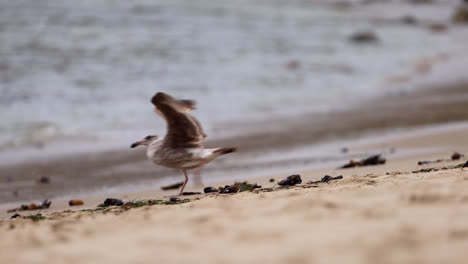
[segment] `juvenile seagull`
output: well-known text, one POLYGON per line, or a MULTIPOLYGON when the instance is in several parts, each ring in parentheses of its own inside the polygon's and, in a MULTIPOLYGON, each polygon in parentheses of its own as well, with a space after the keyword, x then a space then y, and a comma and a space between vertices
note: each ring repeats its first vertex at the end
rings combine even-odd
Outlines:
POLYGON ((146 156, 155 163, 165 167, 181 169, 184 173, 185 177, 185 181, 178 195, 182 195, 185 187, 188 181, 187 170, 196 168, 200 168, 198 175, 201 171, 201 168, 207 163, 222 155, 237 151, 237 148, 230 147, 226 148, 214 148, 206 149, 200 143, 207 137, 197 119, 191 115, 191 111, 195 109, 195 102, 191 100, 178 100, 167 94, 159 92, 151 100, 155 107, 155 112, 162 116, 166 120, 168 129, 166 135, 163 139, 156 135, 148 135, 142 140, 132 144, 131 149, 141 145, 147 146, 146 156))

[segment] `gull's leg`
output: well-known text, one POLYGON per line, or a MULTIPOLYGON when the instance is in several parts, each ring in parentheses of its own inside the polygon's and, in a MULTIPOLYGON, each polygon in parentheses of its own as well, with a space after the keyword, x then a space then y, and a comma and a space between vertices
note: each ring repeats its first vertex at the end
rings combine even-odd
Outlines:
POLYGON ((178 196, 182 196, 183 195, 183 191, 188 181, 188 178, 186 170, 183 170, 185 177, 185 181, 181 189, 179 194, 178 195, 178 196))

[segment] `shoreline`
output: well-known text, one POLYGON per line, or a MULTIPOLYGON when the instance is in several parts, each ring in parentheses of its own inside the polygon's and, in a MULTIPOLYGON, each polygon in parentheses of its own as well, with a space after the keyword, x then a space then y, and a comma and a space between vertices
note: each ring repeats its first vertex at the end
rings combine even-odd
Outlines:
MULTIPOLYGON (((374 138, 366 138, 349 145, 350 154, 343 157, 342 162, 333 167, 328 166, 311 169, 304 165, 293 166, 294 169, 279 170, 266 176, 238 177, 229 180, 225 179, 221 180, 212 179, 204 186, 223 186, 238 181, 244 181, 255 182, 263 186, 270 186, 269 179, 274 178, 276 182, 288 175, 297 173, 308 175, 303 181, 319 180, 324 175, 340 175, 348 176, 371 172, 384 174, 395 170, 408 172, 413 170, 446 164, 455 165, 462 161, 445 162, 440 164, 416 165, 419 160, 427 160, 448 159, 453 152, 468 153, 468 145, 463 142, 468 142, 468 123, 461 123, 457 125, 434 127, 410 131, 402 134, 393 135, 389 134, 374 138), (387 160, 387 164, 379 166, 374 166, 350 169, 338 169, 337 166, 342 165, 350 159, 358 159, 387 150, 394 148, 394 153, 387 152, 384 156, 387 160), (436 142, 431 146, 426 142, 436 142)), ((63 210, 90 209, 101 203, 107 198, 112 197, 122 199, 126 201, 144 199, 160 199, 177 191, 178 190, 164 191, 160 190, 158 185, 138 189, 117 188, 112 191, 102 192, 97 191, 74 194, 52 198, 52 204, 50 209, 40 210, 39 213, 49 213, 63 210), (78 207, 69 207, 67 202, 71 199, 83 199, 86 205, 78 207)), ((11 215, 5 211, 23 204, 28 204, 32 202, 39 202, 39 200, 29 200, 21 202, 16 201, 0 204, 0 219, 6 219, 11 215)), ((194 185, 189 181, 188 191, 203 191, 203 187, 194 185)), ((169 177, 162 185, 178 182, 176 177, 169 177)), ((39 212, 35 211, 23 211, 22 214, 29 215, 39 212)), ((191 199, 196 196, 186 196, 191 199)))
MULTIPOLYGON (((312 169, 315 167, 336 165, 354 157, 341 154, 339 150, 357 140, 396 133, 397 137, 404 131, 410 131, 421 127, 442 126, 455 122, 468 120, 468 113, 465 108, 468 103, 468 84, 461 83, 402 95, 394 95, 364 104, 359 108, 345 112, 316 115, 307 115, 290 119, 275 120, 275 124, 280 124, 284 129, 275 129, 255 134, 233 138, 210 140, 206 142, 206 147, 227 146, 232 145, 241 148, 240 152, 213 162, 204 171, 204 176, 212 182, 230 178, 248 178, 301 167, 312 169), (440 98, 440 104, 430 98, 440 98)), ((116 149, 111 151, 92 153, 83 152, 73 155, 62 155, 60 159, 51 159, 47 157, 41 161, 26 161, 20 164, 0 167, 0 175, 13 177, 13 182, 0 182, 0 188, 3 194, 2 203, 50 199, 73 193, 95 193, 108 189, 118 189, 123 186, 128 191, 137 186, 158 186, 170 183, 171 177, 180 177, 180 172, 159 167, 146 160, 143 150, 116 149), (34 181, 41 175, 51 177, 52 184, 37 186, 34 181), (19 190, 19 196, 15 197, 10 194, 15 189, 19 190)), ((386 150, 380 147, 375 153, 379 153, 386 150)), ((355 157, 362 157, 365 153, 352 153, 360 155, 355 157)))

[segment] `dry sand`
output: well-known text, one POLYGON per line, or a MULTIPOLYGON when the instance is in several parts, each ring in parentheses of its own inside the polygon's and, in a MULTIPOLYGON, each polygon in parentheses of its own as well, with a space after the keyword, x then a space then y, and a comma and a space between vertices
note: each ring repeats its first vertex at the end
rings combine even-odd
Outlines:
MULTIPOLYGON (((34 222, 28 219, 5 220, 0 222, 0 263, 183 263, 193 262, 216 263, 258 263, 262 261, 270 263, 466 263, 468 255, 468 169, 444 169, 437 171, 413 173, 416 169, 450 167, 466 160, 445 162, 422 166, 416 164, 419 159, 449 158, 450 150, 455 148, 461 152, 468 153, 468 129, 458 130, 416 136, 363 146, 363 149, 389 144, 400 148, 409 147, 440 147, 438 151, 397 160, 389 160, 386 165, 352 169, 311 171, 302 173, 304 183, 291 189, 256 193, 248 192, 232 195, 209 195, 188 203, 176 205, 160 205, 146 206, 125 211, 116 208, 108 212, 88 212, 64 211, 47 214, 45 220, 34 222), (306 184, 307 180, 321 178, 326 173, 344 175, 344 179, 322 184, 306 184)), ((265 179, 256 179, 265 187, 273 186, 265 179)), ((139 194, 139 198, 158 198, 148 194, 139 194)), ((93 204, 93 200, 86 200, 88 205, 93 204)), ((126 194, 131 198, 137 194, 126 194)))

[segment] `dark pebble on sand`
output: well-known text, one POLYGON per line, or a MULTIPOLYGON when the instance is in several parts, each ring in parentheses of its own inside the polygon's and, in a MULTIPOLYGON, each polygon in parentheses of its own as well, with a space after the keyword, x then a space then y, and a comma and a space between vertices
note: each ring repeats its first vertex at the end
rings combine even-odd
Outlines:
POLYGON ((104 205, 105 207, 114 206, 122 206, 124 204, 122 200, 114 198, 108 198, 104 201, 104 205))
POLYGON ((302 183, 302 180, 300 175, 296 174, 297 175, 291 175, 287 177, 288 178, 282 180, 278 182, 279 185, 284 186, 294 186, 294 185, 302 183))
POLYGON ((239 192, 240 188, 240 186, 238 185, 226 185, 221 191, 220 189, 220 193, 224 194, 235 193, 239 192))
POLYGON ((341 175, 334 177, 327 175, 325 176, 321 179, 321 182, 325 182, 328 183, 330 181, 334 180, 343 179, 343 176, 341 175))
POLYGON ((185 196, 186 195, 198 195, 202 193, 200 192, 184 192, 181 194, 185 196))
POLYGON ((268 181, 270 182, 274 182, 275 180, 276 179, 272 178, 268 181))
POLYGON ((457 152, 454 152, 451 157, 452 160, 458 160, 462 157, 465 156, 457 152))
POLYGON ((17 213, 13 215, 9 218, 11 219, 18 218, 16 217, 21 217, 21 215, 17 213))
POLYGON ((169 198, 170 202, 180 202, 181 200, 181 198, 174 196, 169 198))
POLYGON ((50 183, 50 179, 48 177, 44 176, 40 176, 37 180, 38 183, 43 184, 48 184, 50 183))
POLYGON ((69 202, 69 206, 79 206, 84 205, 84 202, 82 200, 74 199, 75 200, 70 200, 69 202))
POLYGON ((208 187, 204 188, 204 193, 212 193, 219 192, 219 189, 218 189, 214 187, 208 187))

